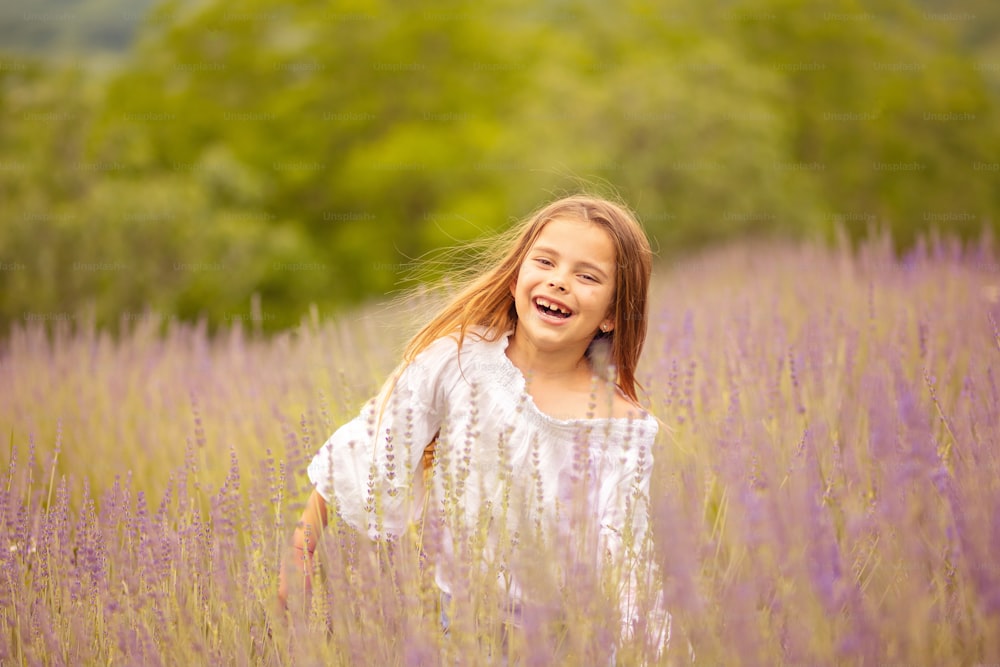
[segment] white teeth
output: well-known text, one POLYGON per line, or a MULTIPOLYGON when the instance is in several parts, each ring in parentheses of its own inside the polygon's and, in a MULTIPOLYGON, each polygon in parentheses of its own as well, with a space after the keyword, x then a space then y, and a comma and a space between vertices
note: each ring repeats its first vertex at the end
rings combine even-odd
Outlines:
POLYGON ((571 312, 555 303, 551 302, 544 298, 543 297, 536 298, 536 303, 541 306, 553 310, 554 310, 570 316, 571 312))

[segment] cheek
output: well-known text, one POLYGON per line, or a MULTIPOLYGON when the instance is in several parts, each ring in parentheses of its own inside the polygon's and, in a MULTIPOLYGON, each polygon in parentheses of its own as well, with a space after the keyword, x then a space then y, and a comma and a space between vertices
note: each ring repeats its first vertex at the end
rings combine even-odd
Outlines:
POLYGON ((534 284, 534 276, 530 266, 526 265, 522 265, 512 280, 509 286, 511 294, 517 297, 518 291, 524 292, 529 291, 534 284))
POLYGON ((610 292, 604 295, 603 299, 605 303, 605 308, 608 315, 613 315, 615 308, 615 295, 614 291, 610 291, 610 292))

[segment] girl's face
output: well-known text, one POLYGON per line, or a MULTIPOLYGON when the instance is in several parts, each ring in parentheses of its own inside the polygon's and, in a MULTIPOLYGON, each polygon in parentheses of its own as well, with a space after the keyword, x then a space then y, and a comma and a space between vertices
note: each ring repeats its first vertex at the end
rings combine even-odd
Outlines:
POLYGON ((612 239, 605 229, 592 222, 571 218, 556 218, 547 223, 524 257, 515 282, 511 287, 518 319, 517 335, 526 335, 539 350, 552 350, 575 344, 586 347, 599 330, 611 330, 614 325, 611 311, 615 290, 616 255, 612 239))

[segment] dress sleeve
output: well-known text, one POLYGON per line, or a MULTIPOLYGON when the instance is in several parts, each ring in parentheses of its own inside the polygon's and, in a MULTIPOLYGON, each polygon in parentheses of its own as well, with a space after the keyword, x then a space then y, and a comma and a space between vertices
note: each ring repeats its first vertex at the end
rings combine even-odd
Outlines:
POLYGON ((410 363, 397 370, 376 396, 366 403, 357 417, 338 428, 320 449, 307 468, 307 474, 316 489, 348 524, 375 539, 400 535, 404 529, 412 513, 414 477, 424 450, 441 426, 446 411, 447 383, 452 367, 457 368, 457 343, 453 338, 444 337, 431 344, 410 363))

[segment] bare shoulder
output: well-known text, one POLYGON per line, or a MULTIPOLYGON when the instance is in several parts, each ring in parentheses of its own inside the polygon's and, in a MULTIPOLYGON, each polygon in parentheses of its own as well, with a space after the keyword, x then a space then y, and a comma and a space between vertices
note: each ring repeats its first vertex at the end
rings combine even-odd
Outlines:
POLYGON ((623 395, 616 388, 613 393, 612 410, 612 416, 615 418, 627 418, 638 419, 643 416, 644 410, 639 406, 623 395))
POLYGON ((620 389, 612 382, 603 382, 595 397, 597 405, 596 417, 605 418, 624 418, 641 419, 645 413, 642 407, 632 401, 622 393, 620 389))

